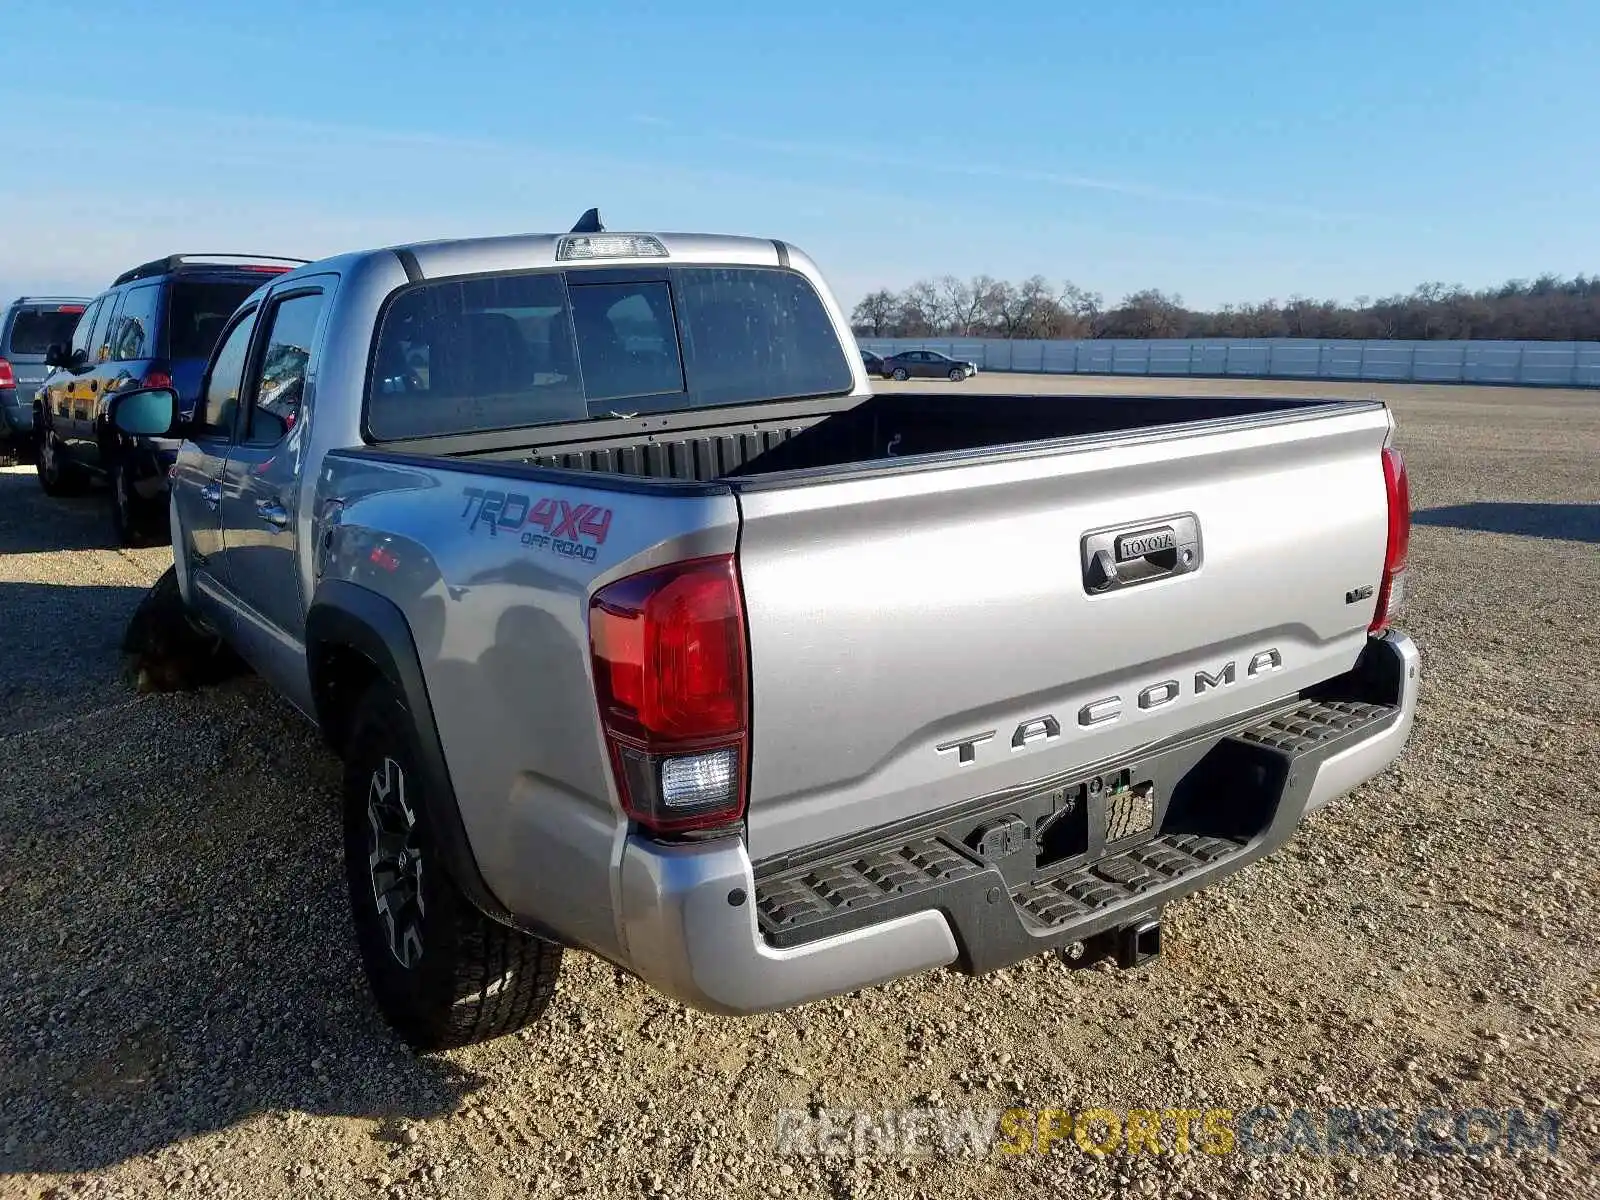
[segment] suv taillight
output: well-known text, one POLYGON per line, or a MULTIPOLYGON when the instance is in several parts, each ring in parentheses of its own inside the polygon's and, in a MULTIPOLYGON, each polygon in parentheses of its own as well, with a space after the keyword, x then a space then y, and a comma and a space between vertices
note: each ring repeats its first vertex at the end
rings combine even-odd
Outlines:
POLYGON ((629 816, 651 833, 671 833, 736 825, 743 817, 746 804, 749 689, 742 599, 731 554, 685 561, 625 578, 602 588, 591 600, 589 622, 590 645, 599 712, 621 801, 629 816))
POLYGON ((1408 474, 1401 451, 1386 446, 1381 453, 1387 503, 1387 541, 1383 575, 1373 619, 1369 627, 1369 633, 1375 635, 1383 632, 1398 612, 1403 602, 1411 523, 1408 474))
POLYGON ((7 359, 0 357, 0 389, 12 389, 16 387, 16 377, 12 366, 7 359))
POLYGON ((165 363, 156 363, 147 368, 144 373, 140 386, 148 388, 162 387, 169 388, 173 386, 173 381, 170 372, 165 363))

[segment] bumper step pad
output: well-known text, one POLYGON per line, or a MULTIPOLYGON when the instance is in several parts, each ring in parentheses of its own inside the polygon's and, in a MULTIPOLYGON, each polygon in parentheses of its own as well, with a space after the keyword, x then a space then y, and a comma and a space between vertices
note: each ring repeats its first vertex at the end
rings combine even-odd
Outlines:
POLYGON ((1154 886, 1165 883, 1245 849, 1248 842, 1186 834, 1160 836, 1144 844, 1058 876, 1022 885, 1011 893, 1014 904, 1036 924, 1051 928, 1095 911, 1134 898, 1154 886))
POLYGON ((1290 755, 1305 754, 1387 717, 1396 711, 1390 707, 1356 701, 1329 701, 1307 700, 1287 712, 1269 718, 1234 735, 1239 740, 1268 747, 1290 755))
POLYGON ((757 885, 757 903, 761 924, 771 932, 787 931, 830 918, 841 911, 870 905, 892 897, 910 896, 980 872, 980 866, 939 839, 927 836, 897 847, 876 850, 849 859, 796 870, 757 885))

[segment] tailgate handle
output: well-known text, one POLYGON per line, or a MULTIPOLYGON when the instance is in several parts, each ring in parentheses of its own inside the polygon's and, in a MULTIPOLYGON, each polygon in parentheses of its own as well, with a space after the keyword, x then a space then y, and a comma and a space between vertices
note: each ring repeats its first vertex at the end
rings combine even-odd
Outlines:
POLYGON ((1093 596, 1194 572, 1201 566, 1202 550, 1198 520, 1192 512, 1144 520, 1137 523, 1095 530, 1084 534, 1081 543, 1085 590, 1093 596))

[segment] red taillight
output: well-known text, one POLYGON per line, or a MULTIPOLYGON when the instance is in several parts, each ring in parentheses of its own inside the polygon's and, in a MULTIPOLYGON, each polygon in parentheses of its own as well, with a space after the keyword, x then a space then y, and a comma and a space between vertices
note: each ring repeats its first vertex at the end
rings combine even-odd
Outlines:
POLYGON ((154 388, 158 387, 169 388, 173 386, 173 381, 170 372, 163 367, 153 366, 146 370, 141 381, 141 387, 154 388))
POLYGON ((590 607, 590 639, 597 700, 622 803, 631 817, 652 831, 665 833, 730 825, 744 814, 748 696, 743 604, 731 555, 679 562, 617 581, 595 594, 590 607))
POLYGON ((1386 446, 1381 453, 1387 502, 1387 542, 1383 576, 1369 633, 1382 633, 1399 610, 1403 599, 1411 523, 1408 474, 1401 451, 1386 446))
POLYGON ((73 314, 81 314, 86 310, 86 306, 82 305, 62 305, 57 307, 56 311, 60 313, 73 314))
POLYGON ((16 377, 12 366, 6 358, 0 358, 0 389, 14 389, 16 385, 16 377))

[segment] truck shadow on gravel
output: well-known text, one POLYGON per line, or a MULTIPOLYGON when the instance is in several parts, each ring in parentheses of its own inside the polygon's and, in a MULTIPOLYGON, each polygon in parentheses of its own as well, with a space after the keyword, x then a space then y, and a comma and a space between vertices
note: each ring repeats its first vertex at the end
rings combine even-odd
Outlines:
POLYGON ((1416 512, 1413 517, 1413 524, 1554 540, 1575 541, 1600 545, 1600 504, 1561 503, 1475 502, 1459 505, 1443 506, 1416 512))
POLYGON ((72 733, 0 737, 8 752, 0 767, 0 1041, 0 1179, 19 1172, 77 1173, 117 1164, 268 1112, 374 1118, 379 1138, 399 1138, 400 1122, 451 1113, 480 1080, 445 1058, 417 1058, 384 1027, 368 998, 349 924, 338 837, 338 767, 308 726, 253 678, 245 676, 204 692, 135 696, 124 684, 100 689, 97 708, 72 733))

